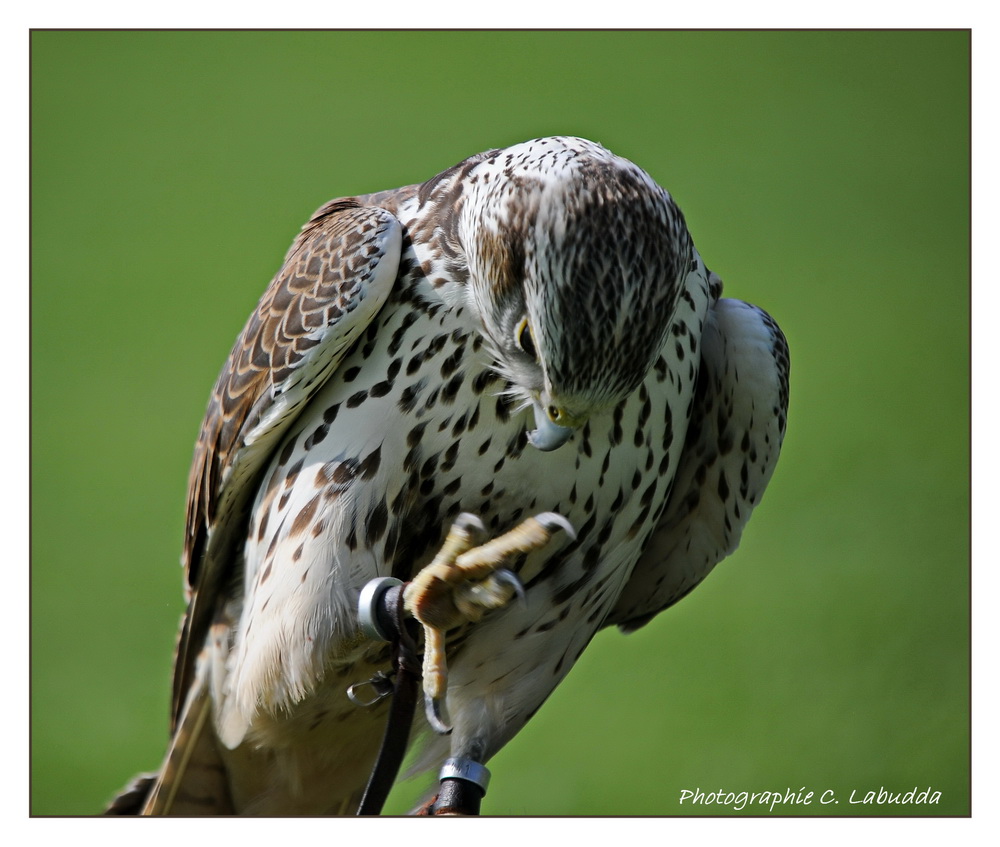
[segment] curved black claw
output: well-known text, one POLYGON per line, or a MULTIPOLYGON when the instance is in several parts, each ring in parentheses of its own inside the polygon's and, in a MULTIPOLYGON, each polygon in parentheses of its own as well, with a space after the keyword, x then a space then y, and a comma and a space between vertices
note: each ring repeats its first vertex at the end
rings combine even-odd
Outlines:
POLYGON ((453 529, 461 530, 474 539, 481 537, 486 531, 485 526, 479 517, 469 512, 463 512, 454 520, 453 529))
POLYGON ((444 703, 443 699, 437 699, 425 693, 425 712, 427 720, 434 732, 440 735, 449 735, 452 731, 452 727, 447 721, 444 715, 444 703))
POLYGON ((525 587, 519 576, 514 572, 505 568, 497 569, 491 577, 501 584, 505 584, 511 587, 521 603, 527 603, 525 587))
POLYGON ((544 512, 535 516, 535 520, 545 529, 549 532, 553 533, 558 530, 563 530, 574 541, 577 536, 575 530, 570 522, 561 515, 555 512, 544 512))

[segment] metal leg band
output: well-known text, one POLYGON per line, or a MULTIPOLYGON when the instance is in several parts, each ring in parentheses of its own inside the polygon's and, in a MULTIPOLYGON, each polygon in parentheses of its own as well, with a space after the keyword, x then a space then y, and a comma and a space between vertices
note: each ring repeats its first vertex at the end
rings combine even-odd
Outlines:
POLYGON ((479 815, 481 802, 490 779, 490 772, 485 766, 471 759, 460 757, 448 758, 441 769, 438 794, 430 809, 431 815, 479 815))
POLYGON ((471 759, 462 757, 452 757, 445 761, 439 774, 439 780, 454 779, 463 780, 479 787, 483 795, 486 793, 490 779, 490 771, 482 764, 471 759))

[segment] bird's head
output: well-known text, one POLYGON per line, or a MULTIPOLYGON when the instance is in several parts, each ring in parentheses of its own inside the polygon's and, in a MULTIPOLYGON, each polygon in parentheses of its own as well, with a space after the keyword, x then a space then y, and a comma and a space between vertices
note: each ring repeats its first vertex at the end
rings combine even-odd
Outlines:
POLYGON ((683 218, 670 196, 641 169, 592 142, 568 137, 531 141, 484 157, 469 173, 474 191, 462 211, 471 296, 499 371, 518 400, 534 409, 535 429, 528 434, 530 442, 543 451, 558 448, 593 415, 615 405, 636 389, 660 352, 691 260, 692 246, 683 218))

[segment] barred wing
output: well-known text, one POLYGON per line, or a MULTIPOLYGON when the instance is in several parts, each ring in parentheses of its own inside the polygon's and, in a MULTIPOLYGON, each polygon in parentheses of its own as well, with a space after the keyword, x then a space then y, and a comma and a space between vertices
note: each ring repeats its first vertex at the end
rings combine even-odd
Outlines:
POLYGON ((257 480, 279 440, 319 387, 333 375, 343 359, 385 303, 397 276, 403 229, 395 217, 383 209, 362 205, 357 198, 333 200, 318 210, 300 233, 235 344, 215 386, 199 436, 189 480, 185 542, 182 557, 189 593, 189 605, 181 631, 174 677, 172 719, 177 720, 222 586, 245 531, 245 516, 255 492, 257 480))

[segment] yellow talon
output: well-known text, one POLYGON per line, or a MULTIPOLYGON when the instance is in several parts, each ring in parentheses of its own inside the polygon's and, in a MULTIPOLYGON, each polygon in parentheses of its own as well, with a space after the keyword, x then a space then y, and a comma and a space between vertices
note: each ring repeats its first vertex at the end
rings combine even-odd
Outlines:
POLYGON ((479 621, 485 612, 506 605, 515 594, 524 598, 524 589, 516 575, 500 567, 509 556, 543 548, 559 529, 575 537, 572 526, 557 513, 543 513, 526 520, 510 531, 479 546, 474 545, 483 531, 483 524, 474 515, 462 514, 452 527, 441 549, 430 564, 423 568, 404 589, 404 608, 423 626, 425 638, 423 666, 423 684, 427 717, 435 731, 444 735, 451 731, 443 710, 448 678, 445 632, 464 623, 479 621))

